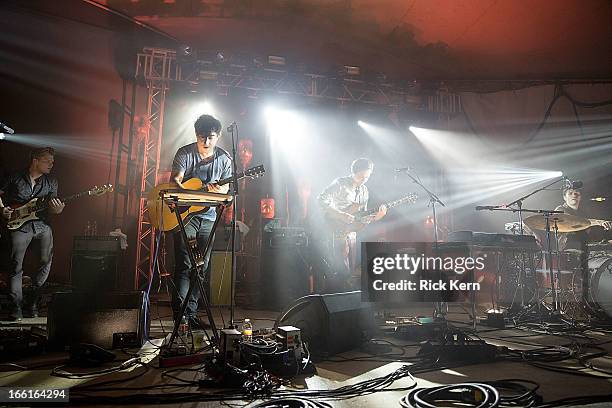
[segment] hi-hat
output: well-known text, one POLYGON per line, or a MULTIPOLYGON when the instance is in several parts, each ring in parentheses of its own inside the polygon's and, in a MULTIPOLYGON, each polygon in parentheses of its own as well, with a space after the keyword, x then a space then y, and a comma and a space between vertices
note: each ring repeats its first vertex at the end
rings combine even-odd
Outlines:
MULTIPOLYGON (((560 214, 551 214, 549 218, 550 220, 550 227, 551 231, 554 231, 555 220, 559 232, 566 233, 584 230, 590 227, 591 223, 588 219, 568 214, 558 213, 560 214)), ((540 213, 529 217, 524 220, 525 224, 532 229, 539 230, 546 230, 546 217, 540 213)))

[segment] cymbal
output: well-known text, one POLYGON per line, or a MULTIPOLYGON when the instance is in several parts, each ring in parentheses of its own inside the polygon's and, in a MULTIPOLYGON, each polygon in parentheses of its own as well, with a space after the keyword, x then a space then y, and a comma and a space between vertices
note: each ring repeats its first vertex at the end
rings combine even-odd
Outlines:
MULTIPOLYGON (((554 232, 554 222, 556 219, 556 224, 558 228, 558 231, 563 233, 574 232, 584 230, 591 226, 591 222, 587 219, 573 215, 560 213, 561 214, 550 214, 550 226, 551 232, 554 232)), ((541 230, 546 230, 546 220, 545 216, 541 214, 537 214, 529 217, 524 220, 525 224, 532 229, 541 230)))

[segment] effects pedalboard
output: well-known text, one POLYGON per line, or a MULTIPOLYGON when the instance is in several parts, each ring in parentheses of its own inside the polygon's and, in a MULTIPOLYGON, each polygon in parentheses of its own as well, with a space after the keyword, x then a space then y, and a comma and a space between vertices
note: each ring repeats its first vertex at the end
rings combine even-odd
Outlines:
POLYGON ((219 357, 221 362, 237 367, 245 366, 255 361, 263 366, 267 371, 279 376, 288 376, 303 372, 308 363, 303 364, 302 357, 304 350, 300 329, 292 326, 280 326, 275 331, 270 329, 257 331, 250 340, 245 340, 240 332, 235 329, 221 329, 219 357))
POLYGON ((267 371, 280 377, 293 376, 299 373, 314 370, 311 362, 307 359, 303 362, 303 355, 308 354, 302 338, 300 329, 292 326, 281 326, 275 329, 264 329, 255 331, 250 338, 246 338, 239 330, 232 328, 220 330, 220 342, 217 356, 213 355, 210 349, 206 352, 190 352, 191 348, 187 345, 178 344, 170 349, 164 349, 160 355, 159 360, 160 367, 165 368, 183 365, 199 364, 206 361, 216 362, 219 366, 231 366, 236 368, 247 367, 252 363, 260 364, 267 371))

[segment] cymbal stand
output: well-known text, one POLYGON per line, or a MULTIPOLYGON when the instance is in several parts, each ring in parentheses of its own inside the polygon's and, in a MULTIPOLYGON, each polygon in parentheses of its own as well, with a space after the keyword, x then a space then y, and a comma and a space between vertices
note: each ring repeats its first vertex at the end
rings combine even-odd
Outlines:
MULTIPOLYGON (((182 300, 179 314, 179 318, 175 320, 172 333, 168 343, 165 347, 171 348, 178 333, 179 327, 181 323, 181 318, 184 314, 191 294, 197 284, 201 299, 206 311, 211 330, 212 330, 214 344, 219 345, 220 341, 206 292, 197 265, 193 248, 189 245, 189 241, 185 230, 185 226, 179 210, 177 197, 166 200, 170 208, 175 214, 177 218, 180 234, 186 248, 191 265, 190 274, 190 283, 188 291, 182 300)), ((203 253, 206 254, 212 246, 214 234, 220 221, 225 205, 217 205, 216 217, 209 236, 203 253)))
MULTIPOLYGON (((546 221, 546 225, 545 227, 547 244, 546 259, 549 271, 549 275, 551 282, 551 287, 553 306, 553 313, 559 313, 558 294, 558 271, 555 271, 553 266, 552 259, 553 255, 551 243, 550 216, 552 214, 545 213, 544 216, 546 221)), ((560 260, 558 246, 558 233, 557 218, 553 219, 554 225, 554 235, 557 259, 560 260)))

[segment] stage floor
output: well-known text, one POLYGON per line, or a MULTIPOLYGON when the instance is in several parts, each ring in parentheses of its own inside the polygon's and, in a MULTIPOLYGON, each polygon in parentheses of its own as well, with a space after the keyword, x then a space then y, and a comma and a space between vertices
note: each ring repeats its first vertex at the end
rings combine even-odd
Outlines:
MULTIPOLYGON (((332 356, 316 363, 316 374, 294 377, 281 388, 301 390, 331 390, 388 375, 409 364, 408 370, 415 378, 405 375, 387 386, 393 389, 416 387, 429 387, 447 384, 513 379, 531 380, 539 385, 537 392, 546 402, 570 397, 608 395, 607 401, 590 406, 612 406, 612 323, 606 330, 603 326, 598 330, 549 324, 527 326, 502 330, 479 325, 472 335, 496 346, 505 346, 516 351, 511 358, 503 357, 493 361, 476 364, 448 363, 436 367, 419 364, 414 358, 422 345, 404 332, 380 332, 376 338, 360 348, 332 356), (564 353, 572 354, 561 361, 554 361, 564 353), (518 350, 533 352, 520 354, 518 350), (601 354, 593 358, 593 353, 601 354)), ((141 349, 115 350, 117 361, 96 367, 77 367, 69 365, 67 352, 52 352, 14 359, 4 356, 0 376, 0 387, 70 388, 72 404, 123 405, 128 403, 145 406, 152 404, 151 394, 163 395, 158 401, 182 407, 203 406, 241 406, 261 400, 215 400, 214 392, 219 392, 217 388, 199 387, 189 382, 206 380, 210 375, 199 365, 184 366, 167 369, 159 368, 158 345, 173 327, 167 302, 153 303, 151 310, 151 339, 141 349), (138 352, 144 365, 134 365, 120 372, 111 373, 94 378, 65 378, 51 375, 52 370, 60 366, 67 372, 81 374, 115 367, 121 362, 134 357, 138 352), (148 399, 138 400, 138 394, 149 394, 148 399), (93 383, 101 384, 87 389, 79 388, 93 383)), ((328 401, 333 407, 399 407, 399 401, 408 391, 387 391, 328 401)), ((236 320, 251 318, 256 329, 272 327, 279 312, 239 308, 235 314, 236 320)), ((467 316, 460 307, 451 307, 447 317, 453 327, 465 332, 471 331, 467 316)), ((35 319, 25 319, 18 324, 2 322, 1 329, 39 327, 44 328, 46 317, 35 319)), ((216 307, 213 312, 217 326, 227 326, 229 319, 229 309, 216 307)), ((420 315, 428 313, 428 307, 421 310, 393 311, 397 313, 420 315)), ((229 395, 236 391, 225 389, 223 395, 229 395)), ((583 402, 577 404, 568 406, 586 406, 583 402)))

